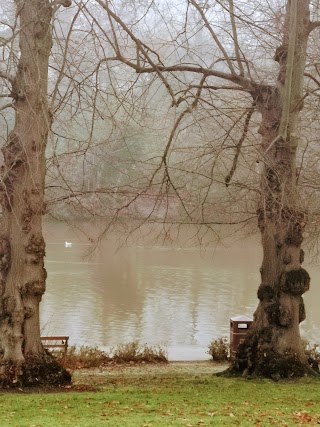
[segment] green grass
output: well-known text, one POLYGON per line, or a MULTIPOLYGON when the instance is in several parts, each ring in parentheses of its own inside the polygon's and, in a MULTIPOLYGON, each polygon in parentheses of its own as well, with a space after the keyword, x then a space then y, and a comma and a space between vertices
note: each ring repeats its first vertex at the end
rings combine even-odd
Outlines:
POLYGON ((214 365, 206 363, 200 364, 172 364, 161 366, 150 366, 112 367, 101 370, 76 371, 73 388, 59 393, 32 393, 28 392, 0 393, 0 426, 7 427, 55 426, 60 427, 91 427, 110 426, 114 427, 199 426, 283 426, 316 425, 320 423, 320 381, 315 379, 303 379, 295 382, 275 383, 265 380, 230 379, 213 376, 214 365), (86 391, 94 386, 96 391, 86 391))

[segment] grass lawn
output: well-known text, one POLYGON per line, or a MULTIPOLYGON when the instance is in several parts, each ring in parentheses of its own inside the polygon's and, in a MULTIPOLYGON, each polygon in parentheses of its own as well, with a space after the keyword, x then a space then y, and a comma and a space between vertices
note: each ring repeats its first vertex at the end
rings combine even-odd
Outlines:
POLYGON ((0 392, 0 427, 65 427, 89 427, 110 426, 114 427, 199 426, 284 426, 315 425, 320 424, 320 380, 314 379, 274 383, 267 380, 228 379, 215 376, 211 373, 222 368, 209 362, 196 363, 171 363, 167 365, 146 365, 75 371, 74 376, 74 386, 54 392, 31 392, 27 390, 12 392, 0 392))

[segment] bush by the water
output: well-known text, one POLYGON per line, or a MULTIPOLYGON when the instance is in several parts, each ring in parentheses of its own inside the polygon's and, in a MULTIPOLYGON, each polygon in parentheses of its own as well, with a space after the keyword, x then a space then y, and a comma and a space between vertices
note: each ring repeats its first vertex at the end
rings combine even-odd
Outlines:
POLYGON ((320 348, 319 344, 312 344, 308 342, 305 342, 305 352, 308 358, 308 361, 310 365, 316 372, 320 372, 319 368, 320 362, 320 348))
POLYGON ((305 345, 305 351, 307 355, 311 357, 319 363, 320 363, 320 345, 318 344, 312 344, 308 342, 306 342, 305 345))
POLYGON ((65 368, 73 370, 75 369, 88 368, 99 367, 111 362, 111 357, 107 352, 103 351, 96 347, 84 346, 78 347, 72 346, 67 349, 66 354, 60 353, 56 356, 60 362, 65 368))
POLYGON ((208 354, 211 355, 211 356, 214 361, 225 361, 229 360, 229 345, 228 341, 226 337, 222 337, 217 339, 216 339, 211 342, 208 347, 208 354))
POLYGON ((72 370, 84 368, 91 368, 100 367, 112 363, 128 363, 132 362, 137 363, 168 363, 167 351, 160 346, 149 346, 146 344, 141 346, 138 342, 131 342, 129 343, 120 345, 107 352, 96 347, 84 346, 79 347, 73 346, 69 347, 66 354, 61 353, 57 354, 57 358, 62 365, 67 369, 72 370))
POLYGON ((152 363, 168 363, 167 351, 160 346, 150 346, 146 344, 142 346, 137 342, 131 342, 129 343, 120 345, 115 348, 111 350, 112 354, 112 360, 117 363, 139 362, 152 363))

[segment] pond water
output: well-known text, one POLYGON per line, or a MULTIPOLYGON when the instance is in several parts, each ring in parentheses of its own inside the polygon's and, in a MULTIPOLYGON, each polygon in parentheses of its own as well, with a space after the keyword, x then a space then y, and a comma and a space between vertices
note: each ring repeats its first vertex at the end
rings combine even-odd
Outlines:
MULTIPOLYGON (((115 238, 106 239, 94 253, 88 256, 90 245, 68 225, 59 223, 49 223, 44 226, 47 245, 46 267, 48 272, 47 289, 41 304, 42 335, 70 335, 70 344, 97 346, 104 349, 135 340, 143 344, 160 344, 167 347, 170 360, 193 360, 208 359, 207 346, 212 339, 229 335, 229 318, 236 315, 246 315, 251 317, 257 305, 256 291, 259 284, 259 267, 261 263, 261 251, 258 240, 253 238, 235 243, 228 247, 220 246, 201 252, 199 248, 149 247, 134 245, 118 248, 115 238), (65 241, 73 244, 65 248, 65 241)), ((301 334, 311 342, 320 342, 320 314, 319 305, 320 289, 317 283, 320 277, 320 265, 307 266, 311 276, 311 289, 305 296, 307 320, 301 324, 301 334)))

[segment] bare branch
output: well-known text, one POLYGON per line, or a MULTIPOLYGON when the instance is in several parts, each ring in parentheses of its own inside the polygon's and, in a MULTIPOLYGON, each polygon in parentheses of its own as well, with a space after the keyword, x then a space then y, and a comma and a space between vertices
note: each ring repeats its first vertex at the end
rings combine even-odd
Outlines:
MULTIPOLYGON (((191 225, 208 225, 206 226, 213 225, 235 225, 249 222, 252 220, 256 220, 257 216, 256 215, 252 215, 252 216, 246 218, 242 220, 236 221, 212 221, 208 222, 202 221, 193 221, 187 222, 189 221, 183 221, 183 224, 186 225, 190 224, 191 225)), ((166 222, 158 220, 149 220, 150 223, 158 223, 165 224, 163 223, 172 224, 181 224, 181 221, 175 221, 171 220, 166 222)))
POLYGON ((71 35, 74 28, 75 23, 81 11, 81 7, 79 6, 77 11, 73 18, 69 28, 65 43, 64 55, 62 61, 62 62, 57 80, 52 94, 51 106, 53 107, 56 100, 57 95, 59 87, 59 85, 65 74, 65 69, 66 67, 68 47, 71 35))
POLYGON ((234 75, 236 74, 233 64, 229 57, 229 56, 220 41, 216 34, 205 15, 205 14, 202 8, 198 5, 196 1, 192 0, 190 0, 191 4, 196 8, 202 18, 204 22, 206 27, 210 33, 212 37, 222 53, 227 63, 231 73, 234 75))
POLYGON ((242 63, 239 47, 238 41, 237 30, 235 21, 233 0, 229 0, 230 12, 230 17, 232 28, 235 51, 235 53, 236 57, 238 66, 240 71, 240 75, 244 76, 244 69, 242 63))
POLYGON ((156 73, 162 81, 167 89, 173 101, 171 105, 176 105, 176 100, 172 89, 167 80, 163 74, 165 72, 189 72, 201 74, 205 77, 211 76, 223 79, 239 85, 239 90, 242 88, 249 91, 254 91, 258 84, 240 74, 237 74, 235 69, 232 63, 233 59, 229 57, 210 25, 199 5, 194 0, 190 0, 194 6, 199 12, 209 28, 211 33, 219 47, 230 69, 230 73, 194 65, 185 64, 181 63, 176 65, 165 66, 159 59, 157 65, 150 57, 149 52, 154 53, 152 49, 136 37, 126 24, 122 21, 120 17, 113 12, 108 5, 101 0, 96 0, 97 3, 107 12, 108 16, 113 18, 135 43, 137 52, 137 58, 139 52, 143 55, 147 62, 151 66, 141 66, 140 60, 133 61, 133 60, 126 58, 120 53, 118 53, 118 46, 114 47, 116 56, 107 58, 108 61, 119 61, 133 69, 139 74, 148 73, 156 73))
POLYGON ((308 30, 309 34, 315 29, 320 27, 320 21, 314 21, 309 23, 309 28, 308 30))
MULTIPOLYGON (((220 86, 212 85, 204 85, 202 86, 201 86, 201 89, 214 90, 233 90, 242 91, 246 90, 242 87, 240 86, 232 86, 218 85, 220 86)), ((189 85, 188 89, 195 88, 200 88, 200 87, 199 85, 189 85)))
POLYGON ((203 67, 199 66, 186 65, 182 64, 169 66, 159 65, 156 66, 156 71, 154 67, 140 67, 136 64, 122 57, 118 58, 114 57, 112 58, 108 58, 109 61, 114 60, 119 61, 134 69, 139 74, 159 72, 192 72, 197 74, 201 74, 206 77, 210 76, 220 78, 232 82, 241 86, 240 88, 233 87, 236 90, 241 90, 241 88, 250 91, 256 90, 257 84, 248 79, 238 75, 226 73, 221 71, 203 67))
POLYGON ((8 103, 0 107, 0 111, 2 111, 8 108, 14 108, 14 107, 12 103, 8 103))
POLYGON ((239 141, 236 146, 236 152, 230 172, 228 174, 225 179, 226 186, 228 186, 236 170, 237 166, 237 164, 241 149, 243 143, 247 135, 251 118, 254 112, 255 103, 253 103, 251 107, 248 111, 246 117, 243 132, 241 137, 239 141))
POLYGON ((320 81, 315 78, 312 74, 306 72, 305 71, 304 76, 310 78, 312 80, 320 87, 320 81))
POLYGON ((14 83, 14 77, 6 72, 0 70, 0 78, 1 78, 8 81, 12 86, 14 83))
MULTIPOLYGON (((108 13, 109 17, 112 17, 126 32, 135 43, 136 43, 137 47, 141 52, 151 66, 152 68, 152 72, 156 72, 161 80, 162 80, 169 93, 172 98, 172 104, 175 105, 176 101, 175 96, 171 87, 168 82, 160 71, 159 66, 153 62, 151 58, 144 47, 143 43, 137 38, 135 36, 132 32, 118 16, 114 13, 112 11, 107 4, 106 4, 101 0, 96 0, 97 3, 108 13)), ((128 61, 124 61, 121 55, 118 59, 125 63, 128 61)), ((140 67, 136 64, 133 68, 137 69, 140 67)))

